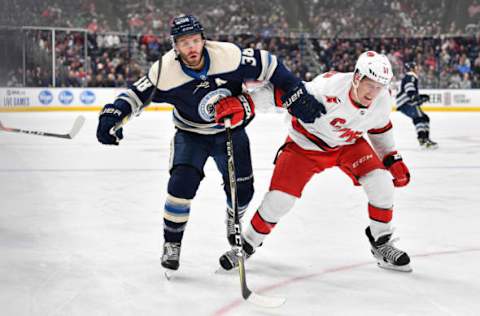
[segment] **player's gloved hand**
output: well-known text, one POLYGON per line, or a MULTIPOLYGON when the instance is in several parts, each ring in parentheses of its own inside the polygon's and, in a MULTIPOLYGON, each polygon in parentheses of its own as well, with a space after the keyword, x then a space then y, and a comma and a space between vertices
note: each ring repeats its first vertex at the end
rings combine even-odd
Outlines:
POLYGON ((106 104, 100 113, 99 117, 99 121, 96 135, 99 142, 103 144, 110 145, 118 145, 120 140, 123 139, 122 127, 115 132, 111 129, 118 124, 126 117, 131 114, 131 110, 130 105, 125 102, 117 102, 114 104, 106 104))
POLYGON ((296 117, 302 121, 306 123, 313 123, 315 119, 326 113, 326 110, 323 104, 316 99, 315 97, 308 93, 303 83, 293 89, 289 91, 281 97, 282 102, 282 107, 286 108, 291 115, 296 117))
POLYGON ((430 96, 426 94, 420 94, 419 97, 420 104, 421 103, 429 102, 430 100, 430 96))
POLYGON ((395 151, 385 156, 383 160, 385 167, 389 170, 393 177, 393 182, 395 187, 401 187, 405 186, 409 183, 410 179, 410 175, 409 171, 402 158, 400 154, 395 151))
POLYGON ((430 100, 430 96, 426 94, 419 94, 414 97, 413 100, 417 105, 420 105, 426 102, 429 102, 430 100))
POLYGON ((234 127, 250 119, 254 116, 254 109, 255 107, 252 99, 248 94, 244 93, 237 96, 231 96, 220 99, 215 105, 215 122, 222 125, 225 118, 230 117, 231 121, 231 125, 234 127))

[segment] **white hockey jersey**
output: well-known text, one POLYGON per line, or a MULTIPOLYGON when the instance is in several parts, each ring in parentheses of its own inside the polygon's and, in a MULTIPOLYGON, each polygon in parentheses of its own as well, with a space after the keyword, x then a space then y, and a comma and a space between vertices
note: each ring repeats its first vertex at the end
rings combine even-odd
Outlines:
MULTIPOLYGON (((344 146, 352 144, 367 133, 374 148, 381 159, 387 154, 396 151, 393 136, 392 125, 389 118, 394 100, 386 89, 380 93, 368 108, 360 106, 353 101, 349 94, 354 73, 337 73, 331 72, 317 76, 313 81, 305 83, 307 91, 325 105, 326 113, 312 123, 305 123, 292 116, 288 115, 289 133, 290 138, 301 147, 306 150, 327 151, 334 151, 344 146)), ((266 98, 262 91, 254 91, 252 96, 255 103, 265 102, 266 98)), ((269 89, 271 94, 271 87, 267 87, 262 90, 269 89)))

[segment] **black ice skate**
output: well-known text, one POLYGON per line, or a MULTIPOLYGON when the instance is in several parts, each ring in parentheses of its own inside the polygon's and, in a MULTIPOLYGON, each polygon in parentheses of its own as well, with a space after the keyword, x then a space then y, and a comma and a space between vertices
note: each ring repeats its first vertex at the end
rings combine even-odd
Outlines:
MULTIPOLYGON (((222 268, 227 271, 234 269, 232 268, 237 268, 239 265, 239 258, 238 258, 236 250, 232 249, 223 254, 219 259, 219 262, 222 268)), ((254 247, 244 240, 243 241, 243 250, 242 250, 245 259, 248 259, 255 251, 254 247)))
POLYGON ((435 142, 428 138, 419 138, 419 142, 420 146, 422 149, 431 150, 437 149, 439 147, 438 143, 435 142))
POLYGON ((382 268, 400 271, 405 272, 411 272, 412 270, 409 264, 410 263, 410 259, 407 253, 394 247, 393 243, 396 239, 391 239, 392 235, 391 233, 386 235, 381 236, 375 241, 372 235, 369 227, 367 227, 365 232, 369 240, 372 247, 371 251, 373 255, 377 260, 378 266, 382 268))
POLYGON ((163 249, 163 253, 161 263, 163 267, 167 269, 176 271, 179 267, 179 260, 181 247, 181 243, 175 242, 165 242, 164 245, 163 249))

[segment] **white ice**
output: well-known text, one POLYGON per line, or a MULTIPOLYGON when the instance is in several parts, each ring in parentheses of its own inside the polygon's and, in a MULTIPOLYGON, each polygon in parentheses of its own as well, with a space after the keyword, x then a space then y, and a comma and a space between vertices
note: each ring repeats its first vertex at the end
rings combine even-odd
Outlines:
MULTIPOLYGON (((85 113, 87 123, 74 140, 67 140, 4 132, 0 133, 0 315, 325 315, 480 315, 480 113, 431 113, 432 138, 441 145, 438 151, 422 151, 418 148, 413 127, 409 119, 398 113, 392 113, 398 147, 412 173, 412 184, 396 191, 394 221, 400 241, 396 245, 411 254, 413 273, 403 273, 384 270, 376 267, 363 231, 368 223, 366 196, 342 173, 334 168, 314 177, 291 213, 285 216, 255 255, 247 261, 247 280, 250 288, 266 295, 287 297, 285 305, 276 309, 262 309, 241 301, 238 274, 215 274, 219 255, 229 248, 225 236, 224 218, 225 200, 220 176, 213 162, 209 161, 205 169, 206 176, 194 201, 182 248, 180 270, 173 281, 165 280, 160 263, 162 236, 162 212, 168 178, 169 143, 174 131, 169 112, 147 112, 129 123, 125 129, 125 138, 119 147, 101 146, 95 139, 97 113, 85 113)), ((260 113, 248 129, 252 145, 256 193, 246 218, 250 218, 267 189, 276 151, 286 136, 282 116, 274 113, 260 113)), ((78 112, 64 113, 30 113, 0 114, 0 119, 5 126, 67 133, 78 112)))

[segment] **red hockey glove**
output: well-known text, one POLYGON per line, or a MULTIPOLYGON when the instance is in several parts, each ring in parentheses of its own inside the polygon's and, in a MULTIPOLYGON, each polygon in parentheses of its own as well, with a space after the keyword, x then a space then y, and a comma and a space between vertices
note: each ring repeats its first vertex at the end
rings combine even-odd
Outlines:
POLYGON ((236 126, 240 123, 245 122, 254 117, 254 104, 251 98, 248 94, 241 94, 237 96, 231 96, 223 98, 216 103, 215 108, 215 122, 219 124, 223 124, 223 120, 228 117, 230 117, 232 126, 236 126))
POLYGON ((402 158, 400 154, 395 151, 391 153, 386 155, 383 160, 385 167, 389 170, 393 177, 393 182, 395 187, 401 187, 405 186, 409 183, 410 179, 410 175, 409 171, 402 158))

